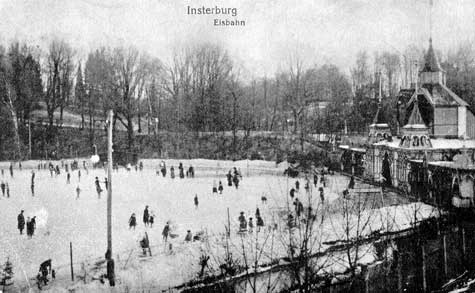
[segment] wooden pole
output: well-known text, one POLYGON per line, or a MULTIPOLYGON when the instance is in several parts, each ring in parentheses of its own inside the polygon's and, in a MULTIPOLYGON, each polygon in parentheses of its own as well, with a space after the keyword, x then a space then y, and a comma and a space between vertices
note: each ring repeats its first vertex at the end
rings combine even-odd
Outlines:
POLYGON ((73 257, 72 242, 70 242, 70 265, 71 275, 71 279, 74 283, 74 276, 73 261, 73 257))
POLYGON ((424 245, 421 245, 422 263, 422 272, 423 292, 427 292, 427 288, 426 271, 426 267, 425 252, 424 245))
POLYGON ((228 223, 227 228, 227 237, 230 237, 230 219, 229 206, 227 209, 227 225, 228 223))
POLYGON ((462 228, 462 246, 463 256, 465 260, 466 254, 466 245, 465 234, 465 230, 466 229, 462 228))
POLYGON ((443 249, 444 265, 444 269, 445 277, 447 277, 448 273, 447 255, 447 245, 446 236, 444 233, 443 238, 443 249))
POLYGON ((113 286, 115 285, 115 281, 114 264, 112 255, 112 224, 111 226, 112 218, 112 170, 113 166, 112 147, 113 144, 112 139, 113 130, 112 128, 113 114, 113 110, 109 110, 108 115, 108 122, 107 120, 108 128, 108 165, 107 172, 108 181, 107 194, 107 252, 108 256, 107 263, 107 271, 110 285, 113 286))

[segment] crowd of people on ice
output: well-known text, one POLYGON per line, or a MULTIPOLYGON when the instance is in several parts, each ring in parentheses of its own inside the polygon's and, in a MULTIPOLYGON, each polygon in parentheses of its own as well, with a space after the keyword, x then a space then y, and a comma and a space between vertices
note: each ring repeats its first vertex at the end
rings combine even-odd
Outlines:
MULTIPOLYGON (((66 175, 66 184, 71 184, 71 172, 76 171, 78 182, 81 182, 81 170, 77 161, 69 163, 61 161, 61 168, 59 164, 55 165, 51 162, 38 164, 38 170, 49 170, 51 177, 58 177, 63 170, 66 175)), ((259 232, 265 227, 265 223, 259 207, 257 207, 253 216, 247 218, 243 210, 241 211, 238 220, 239 224, 238 233, 252 233, 255 231, 259 232)), ((304 212, 304 207, 302 202, 298 197, 301 187, 300 181, 296 180, 294 185, 289 189, 289 195, 294 207, 294 211, 289 211, 288 217, 289 225, 295 225, 295 220, 301 218, 304 212)), ((17 218, 17 228, 22 236, 26 227, 26 234, 29 239, 34 236, 36 228, 36 216, 29 216, 25 218, 25 213, 22 209, 17 218)), ((234 167, 225 174, 228 187, 238 188, 243 179, 242 174, 238 168, 234 167)), ((324 170, 319 174, 314 171, 313 178, 313 184, 316 189, 320 182, 320 186, 317 190, 322 204, 325 200, 324 189, 327 183, 324 170)), ((171 252, 172 246, 169 240, 180 236, 175 234, 170 220, 164 224, 161 235, 164 243, 166 242, 171 252)), ((152 212, 147 204, 143 212, 142 220, 144 227, 152 229, 157 216, 152 212)), ((178 165, 178 178, 195 178, 195 171, 194 167, 190 165, 186 170, 181 161, 178 165)), ((108 179, 101 180, 95 176, 94 185, 99 200, 103 191, 108 189, 109 185, 108 179)), ((202 239, 204 235, 204 231, 196 231, 194 235, 189 228, 182 239, 185 243, 194 241, 198 241, 202 239)), ((9 185, 4 175, 5 171, 1 169, 2 179, 0 183, 1 192, 4 197, 10 197, 10 192, 9 185)), ((145 256, 148 252, 151 256, 150 241, 146 231, 144 237, 138 242, 145 256)), ((223 194, 224 186, 221 180, 213 180, 212 190, 212 194, 223 194)), ((129 230, 135 230, 138 224, 136 213, 132 212, 128 221, 129 230)), ((155 174, 166 177, 167 173, 167 167, 165 161, 161 161, 155 174)), ((46 285, 48 272, 43 264, 40 267, 39 279, 46 285)), ((35 170, 31 170, 31 195, 35 196, 35 179, 36 175, 35 170)), ((304 184, 303 189, 308 192, 310 188, 310 180, 307 174, 304 179, 304 184)), ((199 206, 199 201, 198 194, 195 194, 192 201, 196 210, 199 206)), ((173 165, 169 169, 169 177, 175 179, 175 170, 173 165)), ((143 163, 140 162, 134 166, 136 171, 143 170, 143 163)), ((80 199, 81 189, 78 183, 76 190, 76 199, 80 199)), ((10 164, 9 170, 11 179, 14 175, 14 171, 13 164, 10 164)), ((88 174, 88 166, 84 160, 81 168, 88 174)), ((354 188, 355 182, 352 176, 348 188, 354 188)), ((261 199, 262 204, 267 204, 267 196, 262 196, 261 199)), ((114 164, 114 170, 117 172, 118 166, 114 164)), ((129 166, 125 168, 129 172, 132 168, 129 166)), ((275 223, 270 224, 276 228, 275 223)))

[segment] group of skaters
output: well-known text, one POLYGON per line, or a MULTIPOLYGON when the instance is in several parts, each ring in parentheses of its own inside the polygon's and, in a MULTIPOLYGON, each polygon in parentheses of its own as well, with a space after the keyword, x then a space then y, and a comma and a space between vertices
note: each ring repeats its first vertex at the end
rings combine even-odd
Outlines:
MULTIPOLYGON (((145 227, 150 227, 152 228, 154 223, 155 215, 149 210, 149 206, 147 205, 144 210, 143 215, 143 222, 145 227)), ((134 214, 133 212, 129 219, 129 229, 131 229, 135 230, 136 225, 137 227, 137 221, 135 212, 134 214)))
POLYGON ((36 216, 33 216, 30 220, 30 217, 27 217, 27 219, 25 223, 24 211, 25 210, 21 210, 20 214, 18 214, 17 219, 17 226, 20 232, 20 235, 23 235, 23 230, 25 229, 25 225, 26 223, 26 233, 28 237, 28 238, 32 238, 34 234, 36 227, 36 216))
POLYGON ((234 185, 237 190, 239 185, 240 180, 242 180, 242 174, 235 166, 231 171, 230 169, 226 176, 227 178, 227 180, 228 186, 232 186, 234 185))
MULTIPOLYGON (((13 167, 13 163, 10 163, 9 168, 9 173, 11 178, 15 177, 14 176, 13 167)), ((5 172, 3 168, 1 169, 0 170, 0 171, 2 178, 5 174, 5 172)), ((22 167, 21 162, 19 162, 19 168, 21 171, 22 167)))
MULTIPOLYGON (((252 216, 251 218, 250 216, 248 221, 247 221, 243 211, 242 212, 241 210, 239 218, 238 216, 239 226, 239 232, 242 233, 247 232, 252 233, 254 228, 254 224, 252 216)), ((262 216, 261 216, 259 208, 256 208, 255 216, 256 222, 257 232, 260 232, 261 228, 264 227, 264 222, 262 216)))
MULTIPOLYGON (((195 174, 195 172, 194 167, 190 165, 188 169, 185 172, 185 169, 182 163, 180 161, 178 168, 178 177, 182 179, 186 177, 187 178, 194 178, 195 174)), ((163 177, 166 177, 167 171, 167 169, 165 161, 161 161, 159 165, 160 172, 157 169, 156 174, 158 175, 161 173, 163 177)), ((175 169, 174 166, 170 166, 170 178, 174 179, 176 177, 175 173, 175 169)))

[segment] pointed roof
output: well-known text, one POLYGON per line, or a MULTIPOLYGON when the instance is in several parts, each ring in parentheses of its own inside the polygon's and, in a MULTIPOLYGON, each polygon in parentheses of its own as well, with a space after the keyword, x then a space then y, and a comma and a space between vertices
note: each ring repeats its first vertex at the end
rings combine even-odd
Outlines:
POLYGON ((424 58, 424 68, 423 66, 422 72, 440 72, 440 71, 444 72, 444 71, 441 67, 436 54, 433 48, 432 43, 432 38, 430 38, 429 41, 429 47, 427 52, 424 58))
POLYGON ((387 123, 385 119, 384 118, 382 109, 381 104, 382 103, 378 103, 378 106, 376 114, 373 120, 372 126, 373 125, 380 125, 384 124, 387 125, 387 123))
POLYGON ((427 129, 427 127, 424 122, 420 113, 418 105, 417 100, 415 100, 413 109, 409 118, 408 123, 402 128, 407 129, 427 129))

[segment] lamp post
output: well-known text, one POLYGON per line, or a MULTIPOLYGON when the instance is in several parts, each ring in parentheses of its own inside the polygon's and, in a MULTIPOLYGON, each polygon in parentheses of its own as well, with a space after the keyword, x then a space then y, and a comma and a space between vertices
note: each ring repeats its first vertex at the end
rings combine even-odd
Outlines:
POLYGON ((112 128, 113 114, 113 110, 109 110, 107 123, 108 133, 108 162, 107 174, 108 178, 107 195, 107 250, 106 254, 107 264, 107 274, 109 281, 110 286, 115 286, 114 261, 112 257, 112 227, 111 223, 112 217, 111 215, 112 211, 112 178, 113 158, 112 154, 113 150, 112 145, 113 145, 112 140, 113 129, 112 128))

